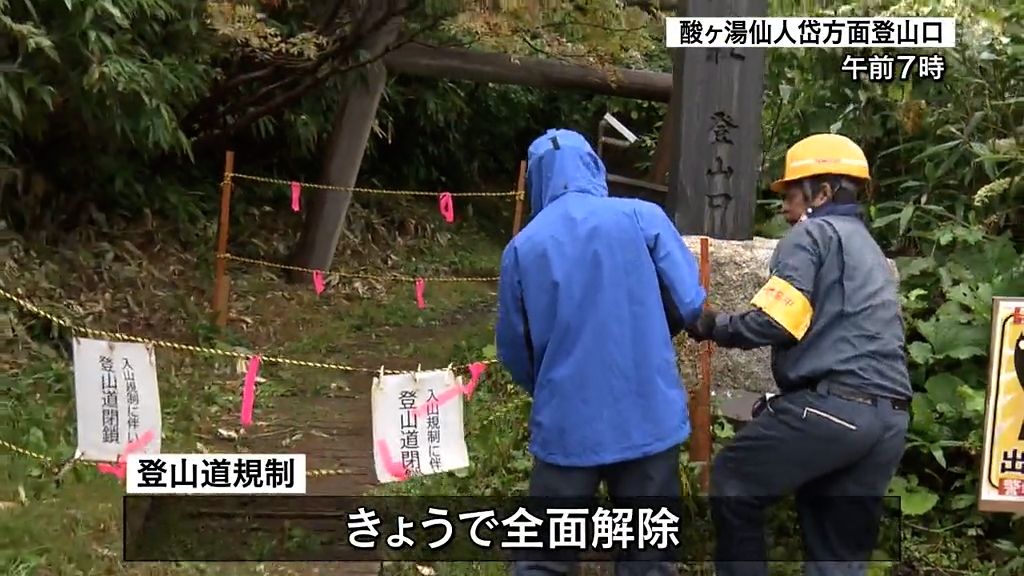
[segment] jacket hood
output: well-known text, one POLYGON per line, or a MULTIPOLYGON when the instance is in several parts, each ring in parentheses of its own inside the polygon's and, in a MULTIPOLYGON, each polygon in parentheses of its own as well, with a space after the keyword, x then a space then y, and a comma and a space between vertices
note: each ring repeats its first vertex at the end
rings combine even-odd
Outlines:
POLYGON ((605 166, 584 137, 575 131, 560 129, 549 129, 529 146, 527 157, 527 186, 532 216, 536 216, 541 210, 563 195, 571 192, 588 194, 600 197, 608 197, 605 166))

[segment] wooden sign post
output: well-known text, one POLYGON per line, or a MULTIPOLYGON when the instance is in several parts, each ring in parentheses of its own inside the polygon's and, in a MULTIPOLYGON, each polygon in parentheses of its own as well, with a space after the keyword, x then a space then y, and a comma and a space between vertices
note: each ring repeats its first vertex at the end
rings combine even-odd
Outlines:
MULTIPOLYGON (((673 49, 673 91, 678 93, 674 101, 676 107, 668 117, 671 121, 672 162, 669 167, 669 191, 665 208, 682 233, 731 240, 747 240, 753 237, 756 197, 761 161, 760 147, 762 102, 764 77, 764 48, 694 48, 673 49)), ((762 17, 767 15, 766 0, 688 0, 680 3, 682 17, 762 17)))

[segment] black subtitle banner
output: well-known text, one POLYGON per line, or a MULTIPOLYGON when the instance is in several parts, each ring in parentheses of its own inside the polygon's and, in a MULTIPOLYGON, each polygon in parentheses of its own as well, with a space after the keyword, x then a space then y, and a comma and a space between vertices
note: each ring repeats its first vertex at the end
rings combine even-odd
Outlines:
MULTIPOLYGON (((659 498, 640 498, 610 502, 599 499, 444 497, 230 496, 128 495, 124 497, 124 561, 266 562, 271 561, 417 561, 604 560, 620 559, 701 562, 713 559, 715 532, 708 510, 714 509, 717 516, 749 517, 751 499, 688 500, 659 498)), ((878 546, 892 562, 900 559, 900 519, 898 498, 825 498, 811 504, 801 502, 800 509, 829 513, 828 537, 844 542, 843 550, 865 550, 865 561, 878 546)), ((801 561, 796 507, 785 501, 768 509, 765 534, 773 561, 801 561)), ((732 560, 756 560, 757 547, 741 546, 732 560)), ((818 558, 837 561, 852 558, 818 558)))

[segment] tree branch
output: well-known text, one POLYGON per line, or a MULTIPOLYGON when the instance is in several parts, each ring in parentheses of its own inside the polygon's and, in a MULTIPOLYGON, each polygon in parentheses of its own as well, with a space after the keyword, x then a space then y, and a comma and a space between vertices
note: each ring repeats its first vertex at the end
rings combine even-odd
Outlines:
MULTIPOLYGON (((249 127, 261 118, 273 114, 300 99, 312 90, 320 86, 332 77, 348 73, 360 68, 378 63, 390 53, 413 41, 434 26, 428 25, 419 28, 401 40, 392 43, 376 54, 365 60, 351 61, 344 65, 340 65, 336 62, 308 73, 295 87, 288 90, 262 105, 255 106, 256 98, 247 99, 254 106, 248 108, 240 117, 228 126, 205 133, 193 139, 193 146, 202 146, 221 141, 249 127)), ((278 89, 291 82, 297 80, 299 76, 293 76, 273 86, 278 89)), ((264 96, 270 93, 266 88, 260 91, 260 95, 264 96)), ((398 16, 392 15, 385 23, 398 16)))
POLYGON ((683 0, 624 0, 623 4, 628 7, 635 7, 644 10, 653 15, 659 11, 664 12, 676 9, 683 0))
POLYGON ((275 64, 266 67, 235 76, 218 84, 211 92, 191 109, 182 120, 183 127, 187 133, 200 124, 211 108, 215 108, 217 103, 227 98, 230 91, 250 82, 271 77, 279 70, 275 64))
POLYGON ((362 61, 355 60, 353 56, 367 40, 397 18, 401 19, 423 5, 423 0, 369 0, 365 2, 338 0, 329 8, 327 17, 321 22, 321 29, 328 29, 333 25, 338 27, 325 48, 311 60, 300 61, 282 56, 274 56, 269 63, 232 77, 222 82, 187 113, 181 124, 195 145, 221 139, 248 127, 260 118, 294 102, 332 76, 345 73, 376 62, 389 52, 439 24, 443 17, 419 29, 404 40, 386 48, 384 52, 362 61), (239 98, 231 96, 254 82, 259 87, 255 94, 239 98), (283 93, 263 104, 271 95, 283 89, 283 93), (238 119, 229 123, 223 120, 229 114, 238 119), (228 113, 232 110, 241 110, 240 114, 228 113), (339 21, 349 25, 338 26, 339 21), (208 130, 213 125, 216 129, 208 130))
POLYGON ((328 31, 330 27, 337 19, 344 4, 346 4, 347 0, 334 0, 334 2, 325 15, 325 16, 317 30, 319 34, 324 34, 328 31))

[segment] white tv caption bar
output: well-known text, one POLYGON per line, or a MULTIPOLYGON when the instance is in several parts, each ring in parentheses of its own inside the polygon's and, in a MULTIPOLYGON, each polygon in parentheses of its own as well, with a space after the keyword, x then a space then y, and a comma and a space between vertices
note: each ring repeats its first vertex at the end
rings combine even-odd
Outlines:
POLYGON ((666 48, 700 47, 705 48, 785 48, 789 47, 846 48, 861 47, 894 48, 955 48, 956 19, 948 17, 915 17, 815 18, 781 17, 772 18, 666 17, 666 48))
POLYGON ((126 488, 128 494, 189 494, 200 495, 223 494, 306 494, 306 458, 304 454, 161 454, 157 455, 133 454, 127 457, 126 488))

